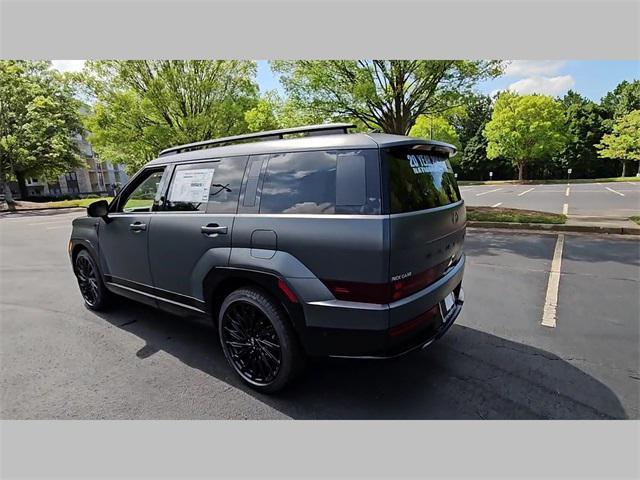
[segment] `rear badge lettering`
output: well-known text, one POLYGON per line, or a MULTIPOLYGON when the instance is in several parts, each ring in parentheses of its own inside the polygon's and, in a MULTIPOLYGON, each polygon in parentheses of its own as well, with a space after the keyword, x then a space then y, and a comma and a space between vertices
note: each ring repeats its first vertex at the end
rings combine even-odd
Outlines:
POLYGON ((391 280, 391 281, 395 281, 404 279, 411 276, 412 274, 412 272, 405 272, 407 273, 400 274, 392 277, 391 280))

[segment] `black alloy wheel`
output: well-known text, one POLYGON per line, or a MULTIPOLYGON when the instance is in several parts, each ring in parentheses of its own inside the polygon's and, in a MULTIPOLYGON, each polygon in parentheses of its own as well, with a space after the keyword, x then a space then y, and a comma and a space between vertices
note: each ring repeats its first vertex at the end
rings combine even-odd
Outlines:
POLYGON ((81 294, 87 307, 94 310, 99 310, 105 307, 107 303, 108 293, 102 281, 97 267, 92 257, 86 250, 82 250, 77 255, 75 259, 74 268, 81 294))
POLYGON ((276 301, 263 291, 252 288, 244 288, 235 291, 228 296, 221 306, 218 325, 221 343, 227 360, 244 381, 257 390, 272 392, 279 390, 299 372, 304 363, 302 354, 295 333, 289 323, 288 319, 276 301))

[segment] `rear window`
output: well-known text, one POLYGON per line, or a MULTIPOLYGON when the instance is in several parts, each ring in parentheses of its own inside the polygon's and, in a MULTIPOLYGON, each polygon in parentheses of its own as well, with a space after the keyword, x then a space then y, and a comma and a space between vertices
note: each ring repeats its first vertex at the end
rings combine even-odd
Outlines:
POLYGON ((408 149, 389 149, 384 152, 385 163, 388 169, 388 174, 390 213, 400 213, 418 211, 442 206, 457 202, 461 199, 452 168, 447 157, 408 149))

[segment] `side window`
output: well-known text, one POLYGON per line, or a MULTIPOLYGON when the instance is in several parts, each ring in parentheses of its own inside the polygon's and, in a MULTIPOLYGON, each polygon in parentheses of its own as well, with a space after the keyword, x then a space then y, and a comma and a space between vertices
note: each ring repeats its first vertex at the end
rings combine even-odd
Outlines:
POLYGON ((236 213, 240 187, 246 164, 246 157, 231 157, 212 162, 178 165, 175 169, 163 211, 186 212, 236 213))
POLYGON ((297 152, 278 154, 273 155, 269 160, 262 189, 260 205, 260 213, 318 214, 328 214, 335 213, 336 187, 337 152, 319 151, 297 152))
POLYGON ((132 191, 119 200, 119 210, 126 213, 135 212, 152 212, 156 196, 160 189, 164 169, 151 171, 132 191))

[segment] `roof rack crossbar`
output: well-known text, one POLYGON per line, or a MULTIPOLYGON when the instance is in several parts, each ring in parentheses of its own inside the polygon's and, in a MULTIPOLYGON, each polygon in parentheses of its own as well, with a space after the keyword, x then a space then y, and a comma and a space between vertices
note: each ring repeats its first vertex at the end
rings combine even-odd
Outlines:
POLYGON ((319 133, 317 134, 328 133, 347 133, 349 128, 355 128, 355 125, 346 123, 332 123, 334 124, 313 125, 259 132, 221 138, 209 140, 171 147, 160 152, 160 157, 204 148, 217 145, 241 142, 247 140, 262 140, 283 139, 285 135, 305 133, 310 134, 319 133))

